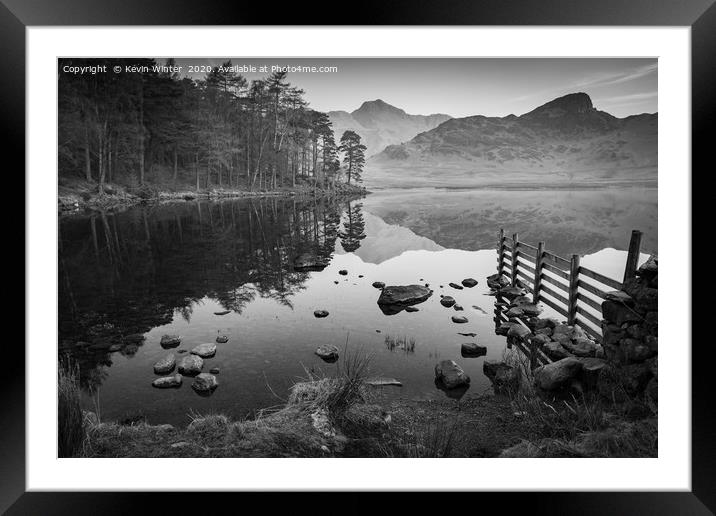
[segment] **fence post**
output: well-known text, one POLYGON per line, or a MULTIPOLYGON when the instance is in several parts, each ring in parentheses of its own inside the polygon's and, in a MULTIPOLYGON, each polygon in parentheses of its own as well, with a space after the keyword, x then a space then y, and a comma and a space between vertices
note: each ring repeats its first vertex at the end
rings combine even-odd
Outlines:
POLYGON ((642 234, 642 232, 638 230, 633 230, 631 235, 623 281, 624 282, 635 277, 640 251, 640 245, 642 234))
POLYGON ((512 286, 516 286, 517 278, 517 264, 518 234, 514 232, 512 239, 512 246, 511 250, 512 258, 511 263, 512 267, 511 276, 511 282, 512 286))
POLYGON ((504 269, 503 263, 504 257, 504 242, 505 236, 504 229, 500 229, 499 235, 498 246, 498 276, 502 276, 504 269))
POLYGON ((538 249, 536 253, 535 266, 534 291, 533 289, 533 303, 536 304, 539 302, 539 296, 541 285, 541 281, 542 265, 544 249, 545 245, 544 242, 538 242, 538 249))
POLYGON ((572 325, 575 323, 577 311, 577 300, 580 262, 580 256, 574 253, 571 258, 569 283, 568 314, 568 319, 567 324, 572 325))

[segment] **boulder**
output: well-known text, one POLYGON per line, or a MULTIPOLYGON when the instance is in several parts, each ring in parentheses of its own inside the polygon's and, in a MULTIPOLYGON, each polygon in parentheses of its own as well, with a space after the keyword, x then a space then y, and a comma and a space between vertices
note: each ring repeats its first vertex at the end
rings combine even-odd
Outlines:
POLYGON ((572 356, 559 342, 554 341, 550 341, 543 344, 542 350, 550 359, 554 360, 558 360, 572 356))
POLYGON ((450 296, 442 296, 439 303, 445 307, 452 307, 456 302, 454 298, 450 296))
POLYGON ((495 334, 500 335, 506 336, 511 328, 515 325, 517 325, 520 323, 508 322, 503 322, 498 326, 497 326, 495 330, 495 334))
POLYGON ((524 295, 520 295, 511 300, 511 305, 521 307, 521 305, 529 304, 532 302, 530 298, 524 295))
POLYGON ((328 362, 335 362, 339 357, 339 351, 337 347, 332 345, 321 345, 316 349, 315 354, 325 361, 328 362))
POLYGON ((406 306, 420 303, 426 300, 432 295, 433 291, 421 285, 407 285, 405 286, 387 286, 382 289, 381 294, 378 300, 378 305, 393 305, 406 306))
POLYGON ((498 294, 509 299, 513 299, 519 296, 522 296, 526 294, 526 292, 523 288, 516 286, 510 286, 502 288, 498 291, 498 294))
POLYGON ((537 319, 534 324, 535 329, 541 329, 548 328, 551 330, 556 327, 559 323, 556 319, 552 318, 544 318, 542 319, 537 319))
POLYGON ((549 391, 555 390, 563 387, 575 379, 582 369, 582 364, 576 357, 567 357, 552 363, 537 367, 534 371, 534 379, 535 385, 544 390, 549 391))
POLYGON ((506 316, 511 318, 512 317, 520 317, 524 315, 524 314, 523 310, 519 307, 514 307, 512 308, 511 308, 506 312, 506 316))
POLYGON ((487 350, 486 346, 482 346, 475 343, 463 343, 461 346, 461 356, 466 358, 471 357, 479 357, 487 355, 487 350))
POLYGON ((221 344, 226 343, 227 343, 229 339, 228 336, 223 335, 219 335, 216 339, 216 342, 221 344))
POLYGON ((478 281, 473 278, 467 278, 462 280, 461 284, 465 287, 470 288, 472 288, 478 284, 478 281))
POLYGON ((601 373, 608 365, 607 361, 600 358, 577 358, 582 365, 582 369, 580 375, 580 379, 585 387, 590 389, 595 388, 598 384, 601 373))
POLYGON ((315 310, 314 313, 314 317, 319 318, 324 318, 328 316, 329 314, 329 312, 325 310, 315 310))
POLYGON ((454 304, 453 307, 454 310, 457 311, 462 311, 464 310, 462 306, 458 304, 454 304))
POLYGON ((493 290, 499 290, 508 286, 509 286, 510 282, 505 276, 498 274, 494 274, 487 277, 486 282, 488 287, 493 290))
POLYGON ((563 347, 576 356, 581 357, 593 357, 596 355, 597 345, 595 342, 584 338, 578 338, 574 340, 568 340, 560 343, 563 347))
POLYGON ((177 335, 162 335, 160 342, 161 347, 166 348, 173 348, 178 346, 181 342, 181 337, 177 335))
POLYGON ((203 367, 203 362, 202 358, 196 355, 186 355, 179 364, 178 368, 178 372, 186 376, 194 376, 200 373, 203 367))
POLYGON ((455 283, 454 282, 450 282, 449 285, 451 287, 458 290, 463 290, 463 286, 455 283))
POLYGON ((214 375, 206 373, 201 373, 195 377, 193 382, 191 386, 194 391, 201 393, 209 393, 213 391, 217 388, 218 384, 216 377, 214 375))
POLYGON ((217 350, 216 344, 212 343, 204 343, 195 347, 191 350, 191 354, 196 355, 202 358, 209 358, 213 357, 216 353, 216 348, 217 350))
POLYGON ((152 386, 156 388, 179 388, 182 384, 182 376, 179 374, 175 374, 175 375, 157 378, 152 382, 152 386))
POLYGON ((452 389, 467 385, 470 383, 470 378, 454 360, 444 360, 435 365, 435 374, 436 380, 440 381, 447 389, 452 389))
POLYGON ((533 332, 537 335, 540 335, 551 336, 553 331, 552 328, 546 327, 541 328, 537 329, 533 332))
POLYGON ((535 345, 540 348, 548 342, 552 341, 551 340, 548 335, 542 334, 543 333, 538 333, 531 337, 531 343, 535 345))
POLYGON ((503 362, 487 360, 483 361, 483 372, 487 378, 491 381, 494 391, 499 394, 506 394, 513 395, 519 390, 520 376, 518 369, 503 362))
POLYGON ((517 323, 513 323, 507 333, 507 337, 515 337, 520 339, 524 339, 531 335, 531 333, 529 329, 521 324, 517 323))
POLYGON ((303 253, 294 258, 293 265, 294 270, 299 271, 322 271, 328 265, 314 253, 303 253))
POLYGON ((462 316, 457 316, 455 315, 451 317, 451 318, 454 323, 463 324, 468 322, 468 320, 466 317, 462 316))
POLYGON ((524 304, 521 304, 519 307, 523 312, 526 316, 535 317, 541 314, 543 310, 540 306, 532 303, 528 303, 524 304))
POLYGON ((174 354, 171 354, 155 363, 153 367, 155 374, 167 374, 174 370, 176 363, 174 354))
POLYGON ((378 289, 382 289, 385 287, 385 283, 384 282, 376 281, 377 282, 373 282, 372 285, 373 287, 378 289))
POLYGON ((636 274, 641 277, 647 280, 650 280, 657 277, 658 271, 658 259, 655 255, 651 255, 644 264, 643 264, 637 269, 636 274))

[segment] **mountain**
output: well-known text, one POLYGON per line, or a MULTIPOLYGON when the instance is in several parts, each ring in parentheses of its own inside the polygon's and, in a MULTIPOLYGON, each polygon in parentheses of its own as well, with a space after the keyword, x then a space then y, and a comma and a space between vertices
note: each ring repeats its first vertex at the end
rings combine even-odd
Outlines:
POLYGON ((452 117, 444 114, 420 115, 412 115, 379 99, 377 100, 364 102, 359 108, 350 113, 343 111, 332 111, 328 113, 334 129, 336 141, 339 142, 344 131, 353 130, 361 136, 363 144, 367 147, 366 156, 370 156, 383 150, 386 146, 408 141, 419 133, 432 129, 452 117))
POLYGON ((658 114, 643 114, 620 118, 595 108, 586 93, 574 93, 553 100, 521 116, 492 117, 478 116, 451 119, 430 130, 419 134, 406 143, 389 146, 369 160, 369 172, 364 177, 395 186, 404 186, 409 173, 410 184, 458 186, 490 183, 495 184, 534 182, 573 182, 656 181, 658 114))

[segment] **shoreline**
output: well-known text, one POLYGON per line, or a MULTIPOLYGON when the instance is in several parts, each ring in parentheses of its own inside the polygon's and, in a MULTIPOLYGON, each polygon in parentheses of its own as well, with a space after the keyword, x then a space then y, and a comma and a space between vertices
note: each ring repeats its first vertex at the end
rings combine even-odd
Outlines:
POLYGON ((104 194, 98 194, 96 184, 92 190, 75 186, 62 189, 57 196, 59 215, 68 215, 80 213, 87 210, 100 211, 117 211, 127 209, 142 204, 166 204, 176 202, 199 201, 213 201, 231 199, 262 198, 274 197, 279 198, 297 198, 301 199, 314 198, 364 196, 372 193, 364 187, 344 184, 337 185, 334 190, 327 190, 306 186, 268 191, 251 191, 236 189, 215 189, 198 191, 187 189, 180 190, 158 189, 154 190, 148 195, 145 190, 134 193, 119 185, 106 184, 104 194))

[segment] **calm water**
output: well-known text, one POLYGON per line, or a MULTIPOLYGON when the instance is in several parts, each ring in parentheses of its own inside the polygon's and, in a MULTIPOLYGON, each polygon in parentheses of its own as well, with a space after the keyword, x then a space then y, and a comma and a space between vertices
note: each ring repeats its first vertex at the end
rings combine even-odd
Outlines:
POLYGON ((181 203, 137 207, 118 214, 69 215, 60 222, 60 353, 72 355, 80 365, 83 385, 95 395, 85 394, 84 404, 91 410, 98 399, 103 419, 120 419, 140 415, 155 423, 186 424, 189 412, 223 412, 239 418, 259 409, 280 404, 291 384, 311 370, 331 373, 337 365, 324 363, 313 352, 321 343, 362 348, 374 354, 371 373, 400 379, 405 386, 383 389, 387 396, 442 397, 433 380, 433 367, 439 359, 455 359, 473 379, 469 392, 478 393, 490 388, 482 373, 483 358, 461 358, 460 343, 474 340, 457 332, 475 332, 477 342, 488 347, 487 359, 501 358, 506 340, 494 334, 494 304, 483 279, 496 271, 496 235, 501 226, 530 243, 545 240, 548 249, 565 257, 575 252, 584 256, 581 264, 620 280, 631 229, 644 231, 643 253, 657 252, 657 197, 655 189, 500 191, 380 190, 360 200, 338 203, 271 199, 181 203), (227 335, 230 342, 218 345, 216 357, 205 360, 204 370, 219 366, 219 387, 209 398, 196 395, 187 380, 179 390, 153 389, 153 363, 170 353, 159 345, 162 334, 179 334, 184 338, 175 352, 227 335), (373 280, 393 284, 429 283, 436 293, 415 312, 384 316, 376 303, 380 292, 371 286, 373 280), (331 261, 322 272, 294 272, 292 258, 305 251, 315 252, 331 261), (465 309, 468 324, 453 324, 449 318, 457 312, 439 305, 440 293, 452 295, 465 309), (454 290, 447 285, 472 276, 480 282, 474 289, 454 290), (386 336, 413 340, 407 347, 386 346, 386 336), (317 320, 312 314, 315 309, 329 310, 329 317, 317 320), (142 334, 144 342, 131 342, 131 334, 142 334), (92 346, 75 347, 75 342, 89 342, 92 346), (229 315, 213 314, 228 309, 229 315))

